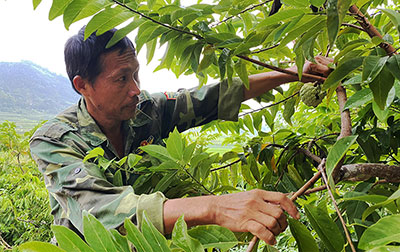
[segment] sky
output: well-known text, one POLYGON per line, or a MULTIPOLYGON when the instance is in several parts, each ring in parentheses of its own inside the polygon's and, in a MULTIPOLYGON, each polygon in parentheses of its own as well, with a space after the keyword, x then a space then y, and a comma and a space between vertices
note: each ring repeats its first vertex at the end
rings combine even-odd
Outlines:
MULTIPOLYGON (((63 52, 65 43, 69 37, 77 33, 80 28, 89 21, 85 19, 71 25, 69 30, 65 29, 61 16, 51 21, 47 18, 51 5, 52 0, 43 0, 36 10, 33 10, 32 0, 0 0, 0 62, 16 62, 24 60, 31 61, 56 73, 67 77, 65 69, 63 52)), ((175 91, 179 88, 188 88, 198 85, 198 80, 194 75, 190 76, 180 76, 178 80, 173 73, 165 69, 155 72, 153 72, 164 52, 164 48, 156 49, 156 54, 150 64, 146 66, 146 50, 142 49, 138 56, 141 66, 139 74, 141 82, 141 88, 153 92, 175 91)), ((135 40, 133 35, 127 35, 131 40, 135 40)))

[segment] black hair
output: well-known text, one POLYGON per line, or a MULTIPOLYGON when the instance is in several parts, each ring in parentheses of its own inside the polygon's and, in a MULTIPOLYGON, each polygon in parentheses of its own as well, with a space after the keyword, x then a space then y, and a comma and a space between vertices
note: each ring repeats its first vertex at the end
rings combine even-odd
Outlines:
POLYGON ((73 84, 73 78, 78 75, 92 83, 94 83, 97 77, 102 72, 102 67, 101 56, 105 54, 119 49, 122 54, 127 48, 132 50, 135 56, 136 55, 134 46, 132 42, 129 38, 125 37, 110 48, 106 48, 106 46, 117 30, 114 28, 98 36, 94 32, 84 41, 84 34, 86 26, 83 26, 77 34, 73 36, 66 42, 64 50, 64 57, 68 76, 75 91, 79 93, 75 88, 73 84))

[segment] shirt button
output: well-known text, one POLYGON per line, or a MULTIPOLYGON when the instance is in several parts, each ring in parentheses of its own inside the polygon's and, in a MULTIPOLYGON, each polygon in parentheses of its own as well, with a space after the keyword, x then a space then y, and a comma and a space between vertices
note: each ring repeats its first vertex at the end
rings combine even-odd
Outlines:
POLYGON ((75 169, 74 173, 77 174, 81 171, 81 167, 80 169, 79 167, 75 169))

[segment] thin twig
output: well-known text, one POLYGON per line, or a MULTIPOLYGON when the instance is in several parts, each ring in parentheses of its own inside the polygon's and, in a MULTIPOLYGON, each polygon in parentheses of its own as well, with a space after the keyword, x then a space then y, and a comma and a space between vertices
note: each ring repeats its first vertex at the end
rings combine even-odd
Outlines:
POLYGON ((210 194, 212 195, 216 195, 208 189, 199 181, 185 168, 183 166, 183 170, 188 174, 190 178, 198 184, 206 191, 210 194))
POLYGON ((299 148, 299 151, 304 152, 302 153, 309 157, 313 160, 319 163, 323 160, 322 159, 316 155, 312 153, 308 150, 303 148, 299 148))
POLYGON ((270 50, 275 48, 279 46, 281 44, 277 43, 279 44, 276 44, 267 48, 265 48, 255 51, 249 53, 251 54, 255 54, 270 50))
POLYGON ((201 40, 205 39, 201 36, 197 34, 180 29, 169 25, 158 21, 144 14, 133 9, 125 4, 120 2, 116 0, 112 0, 113 2, 134 13, 139 15, 144 18, 149 20, 161 26, 165 27, 169 29, 183 33, 188 34, 195 37, 200 40, 201 40))
POLYGON ((357 29, 365 32, 365 31, 361 26, 353 25, 355 24, 346 23, 342 23, 343 26, 345 26, 357 29))
POLYGON ((347 229, 346 224, 337 205, 336 201, 334 197, 328 182, 326 175, 324 171, 324 168, 326 160, 324 158, 318 167, 318 170, 321 172, 322 178, 327 188, 329 196, 331 197, 332 201, 333 204, 340 220, 344 230, 346 237, 347 240, 353 252, 356 252, 355 248, 352 242, 351 238, 347 229))
POLYGON ((2 244, 5 248, 6 249, 8 250, 11 249, 13 248, 5 241, 1 235, 1 232, 0 234, 0 244, 2 244))
POLYGON ((239 117, 242 117, 248 114, 251 114, 262 110, 270 107, 278 105, 285 102, 290 99, 299 94, 299 91, 296 92, 290 96, 289 96, 286 98, 278 102, 271 104, 265 106, 248 112, 244 113, 239 115, 239 117))
POLYGON ((308 195, 313 193, 321 191, 326 189, 326 185, 321 185, 323 186, 316 187, 308 190, 304 192, 304 195, 308 195))
MULTIPOLYGON (((209 171, 212 172, 226 168, 231 166, 235 164, 240 162, 242 160, 241 158, 237 160, 225 165, 215 168, 214 168, 209 171)), ((250 153, 247 153, 245 156, 246 159, 248 157, 250 153)))
POLYGON ((219 22, 215 24, 210 26, 212 28, 213 28, 233 18, 248 11, 252 10, 269 2, 274 1, 272 0, 267 0, 259 4, 255 5, 252 6, 247 8, 240 12, 235 15, 230 16, 219 22))

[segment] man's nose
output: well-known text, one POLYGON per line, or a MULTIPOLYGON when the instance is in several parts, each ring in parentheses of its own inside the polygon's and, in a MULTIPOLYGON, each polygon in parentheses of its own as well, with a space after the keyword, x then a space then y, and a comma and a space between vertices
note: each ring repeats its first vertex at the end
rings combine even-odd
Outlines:
POLYGON ((132 80, 130 84, 130 88, 128 92, 129 96, 131 96, 131 97, 139 95, 141 93, 140 88, 140 82, 136 80, 133 77, 132 80))

